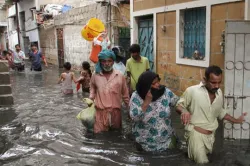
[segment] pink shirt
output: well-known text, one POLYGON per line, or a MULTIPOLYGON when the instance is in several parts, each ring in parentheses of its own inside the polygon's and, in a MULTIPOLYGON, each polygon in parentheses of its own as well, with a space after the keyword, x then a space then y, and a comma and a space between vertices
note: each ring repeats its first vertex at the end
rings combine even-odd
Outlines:
POLYGON ((109 79, 108 81, 105 76, 101 73, 100 74, 94 73, 91 78, 90 85, 90 98, 95 99, 95 104, 98 109, 116 108, 120 109, 122 100, 123 98, 123 100, 128 107, 129 101, 129 95, 125 77, 118 71, 114 70, 109 79))

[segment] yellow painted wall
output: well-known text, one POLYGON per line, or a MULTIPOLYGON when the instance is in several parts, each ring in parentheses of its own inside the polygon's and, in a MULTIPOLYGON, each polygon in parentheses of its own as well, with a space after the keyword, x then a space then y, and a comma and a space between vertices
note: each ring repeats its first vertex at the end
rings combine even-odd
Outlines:
MULTIPOLYGON (((176 64, 176 12, 157 13, 157 54, 156 58, 157 72, 162 77, 162 83, 171 89, 177 94, 179 95, 183 93, 187 87, 197 84, 201 81, 201 79, 204 74, 204 68, 176 64), (167 29, 165 33, 161 29, 161 25, 166 25, 167 29), (165 16, 165 22, 164 19, 164 14, 165 16)), ((220 41, 221 43, 221 36, 222 32, 225 28, 225 21, 234 19, 235 20, 244 20, 244 2, 235 2, 237 3, 232 3, 216 5, 212 6, 211 11, 211 23, 210 60, 210 65, 217 65, 224 69, 224 56, 221 52, 220 41)))

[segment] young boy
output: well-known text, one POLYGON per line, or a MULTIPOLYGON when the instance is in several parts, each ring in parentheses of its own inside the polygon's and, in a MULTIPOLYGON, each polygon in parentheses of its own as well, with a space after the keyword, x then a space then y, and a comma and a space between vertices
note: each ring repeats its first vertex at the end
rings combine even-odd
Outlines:
POLYGON ((64 62, 64 68, 65 72, 63 72, 60 76, 59 81, 58 79, 58 84, 62 83, 62 93, 65 94, 73 94, 73 92, 72 81, 76 82, 76 80, 73 72, 69 71, 71 70, 71 66, 70 62, 66 62, 65 64, 64 62))

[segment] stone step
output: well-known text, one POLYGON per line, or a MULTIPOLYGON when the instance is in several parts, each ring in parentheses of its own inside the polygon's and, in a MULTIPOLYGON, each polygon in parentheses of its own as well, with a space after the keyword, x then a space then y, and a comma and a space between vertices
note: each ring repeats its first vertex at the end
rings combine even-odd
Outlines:
POLYGON ((14 104, 14 100, 12 95, 0 95, 0 106, 9 106, 14 104))
POLYGON ((8 85, 0 85, 0 95, 3 95, 12 94, 12 89, 10 84, 6 84, 8 85))
POLYGON ((9 72, 9 68, 8 61, 5 61, 1 60, 0 63, 0 72, 9 72))
POLYGON ((0 72, 0 85, 3 84, 10 84, 10 74, 7 72, 0 72))

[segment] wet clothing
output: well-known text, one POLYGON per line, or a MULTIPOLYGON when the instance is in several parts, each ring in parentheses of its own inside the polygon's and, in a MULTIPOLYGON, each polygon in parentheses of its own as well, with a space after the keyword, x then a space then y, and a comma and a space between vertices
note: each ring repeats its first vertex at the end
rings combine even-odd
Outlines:
POLYGON ((107 118, 108 120, 111 114, 111 123, 109 123, 110 127, 117 126, 115 127, 120 126, 121 120, 120 113, 116 113, 119 111, 117 110, 121 111, 121 104, 122 98, 126 105, 128 105, 129 101, 129 96, 125 78, 119 71, 113 70, 113 71, 108 80, 107 79, 102 73, 94 73, 91 78, 90 85, 90 98, 95 100, 94 101, 97 109, 96 114, 95 129, 94 131, 95 133, 103 131, 107 131, 107 118))
POLYGON ((70 71, 69 73, 65 73, 65 78, 62 82, 62 92, 65 94, 73 94, 72 79, 72 74, 70 71))
POLYGON ((42 71, 42 67, 41 63, 42 53, 39 51, 35 52, 31 52, 30 54, 30 58, 32 61, 32 63, 31 70, 38 71, 42 71))
POLYGON ((80 81, 80 83, 82 86, 82 92, 90 92, 90 82, 91 76, 87 71, 86 75, 83 75, 83 72, 81 72, 81 75, 83 79, 80 81))
POLYGON ((131 58, 127 60, 126 67, 126 72, 130 72, 131 74, 131 85, 133 90, 137 89, 136 88, 136 85, 141 74, 147 70, 151 69, 150 68, 148 59, 145 57, 141 56, 141 61, 139 62, 135 61, 131 56, 131 58))
POLYGON ((190 124, 185 126, 186 134, 185 132, 185 137, 188 143, 188 152, 189 158, 193 159, 198 163, 204 163, 208 162, 208 157, 203 154, 212 153, 212 147, 214 140, 214 134, 218 126, 218 122, 216 118, 223 119, 227 112, 223 107, 223 98, 222 91, 219 89, 216 93, 216 97, 211 105, 211 103, 208 92, 204 84, 200 83, 199 85, 192 86, 187 89, 179 100, 177 105, 180 105, 183 109, 184 112, 187 111, 191 114, 191 119, 190 124), (211 135, 207 135, 199 133, 194 129, 194 126, 200 127, 200 128, 211 131, 213 133, 211 135))
POLYGON ((25 55, 23 51, 18 51, 20 52, 14 52, 14 63, 17 64, 25 62, 24 61, 25 55))
POLYGON ((145 113, 142 110, 142 105, 144 101, 140 96, 137 91, 133 93, 130 102, 130 116, 134 122, 132 130, 134 136, 137 143, 139 143, 144 151, 148 151, 152 152, 159 151, 164 151, 171 148, 175 147, 176 143, 176 136, 174 130, 172 126, 171 115, 171 111, 170 107, 175 105, 179 98, 170 90, 167 88, 165 88, 164 94, 155 101, 150 103, 145 113))
POLYGON ((110 128, 115 129, 120 129, 121 127, 121 110, 117 108, 115 109, 103 109, 105 110, 100 109, 96 109, 96 113, 95 118, 96 123, 94 125, 94 132, 97 133, 104 131, 109 131, 110 128))
POLYGON ((25 66, 24 60, 25 56, 25 55, 23 51, 18 51, 20 52, 14 52, 14 64, 15 68, 19 71, 23 71, 25 66))
POLYGON ((113 68, 116 70, 120 71, 123 75, 125 75, 126 69, 125 65, 121 62, 117 63, 118 62, 114 62, 113 68))

